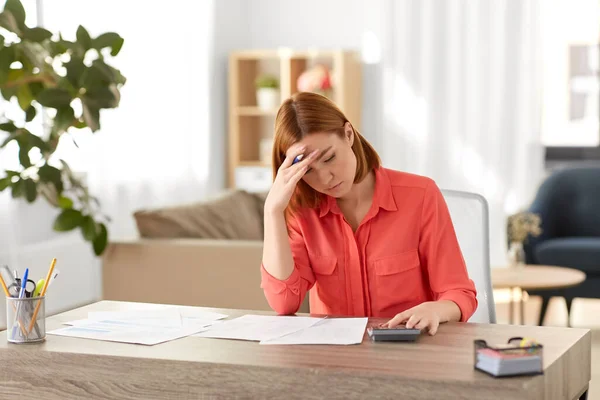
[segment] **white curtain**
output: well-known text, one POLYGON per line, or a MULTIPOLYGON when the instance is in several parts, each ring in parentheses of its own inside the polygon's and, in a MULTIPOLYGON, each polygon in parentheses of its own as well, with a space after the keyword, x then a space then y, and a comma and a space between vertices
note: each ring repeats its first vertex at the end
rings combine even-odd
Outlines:
POLYGON ((65 0, 53 0, 44 2, 44 25, 52 31, 61 31, 66 38, 74 37, 78 24, 85 26, 93 37, 103 32, 112 31, 119 33, 125 40, 122 50, 110 63, 121 70, 128 80, 122 91, 121 104, 117 109, 101 111, 101 130, 95 134, 77 133, 74 137, 79 149, 69 139, 61 143, 60 154, 70 161, 74 168, 86 174, 91 191, 100 198, 103 211, 113 219, 108 228, 112 239, 133 238, 137 233, 132 213, 141 208, 156 207, 201 200, 206 195, 209 166, 209 79, 213 34, 213 2, 177 0, 167 3, 155 1, 139 2, 112 0, 95 1, 65 0))
POLYGON ((543 148, 540 142, 540 79, 541 73, 538 0, 489 0, 473 1, 445 0, 385 1, 388 28, 382 51, 383 85, 381 104, 383 122, 376 142, 388 167, 430 176, 443 188, 476 192, 485 196, 490 205, 491 257, 493 267, 506 264, 506 216, 524 206, 532 199, 543 173, 543 148))
MULTIPOLYGON (((121 70, 128 80, 122 91, 122 100, 119 109, 101 111, 102 130, 94 134, 77 131, 72 138, 64 135, 55 156, 65 159, 75 171, 85 176, 92 193, 100 199, 103 212, 112 218, 109 228, 111 240, 131 238, 138 235, 131 212, 146 207, 156 207, 203 199, 212 175, 208 168, 221 168, 222 156, 215 162, 209 152, 210 126, 215 123, 209 112, 211 75, 214 68, 212 61, 214 27, 213 23, 214 1, 198 1, 174 0, 168 3, 156 1, 141 2, 109 0, 37 0, 37 12, 42 25, 53 32, 61 31, 66 39, 73 39, 79 23, 87 28, 92 36, 111 31, 119 33, 125 40, 121 53, 110 63, 121 70)), ((80 232, 57 233, 52 230, 52 223, 58 212, 40 199, 34 204, 12 199, 8 190, 0 194, 0 262, 23 271, 28 266, 34 276, 43 276, 52 257, 58 257, 61 276, 47 307, 48 313, 68 309, 100 298, 100 262, 93 255, 90 244, 84 241, 80 232)), ((10 146, 0 152, 0 169, 18 167, 16 147, 10 146)), ((36 0, 24 0, 30 26, 36 25, 36 0)), ((0 100, 0 114, 21 115, 18 106, 0 100)), ((28 127, 35 133, 42 133, 42 122, 36 118, 28 127)), ((0 303, 0 322, 3 315, 0 303)))

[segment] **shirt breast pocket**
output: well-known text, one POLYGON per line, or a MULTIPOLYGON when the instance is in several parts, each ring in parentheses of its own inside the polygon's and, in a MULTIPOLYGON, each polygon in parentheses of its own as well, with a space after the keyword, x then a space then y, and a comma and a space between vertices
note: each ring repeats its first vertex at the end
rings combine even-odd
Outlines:
POLYGON ((374 300, 378 309, 383 310, 390 307, 396 308, 396 306, 402 303, 420 301, 424 300, 423 279, 419 256, 417 250, 410 251, 378 259, 373 262, 373 269, 376 283, 374 300))
POLYGON ((321 301, 327 305, 339 302, 339 297, 341 292, 340 279, 340 274, 337 257, 333 256, 325 256, 309 255, 311 265, 315 278, 315 288, 321 301))

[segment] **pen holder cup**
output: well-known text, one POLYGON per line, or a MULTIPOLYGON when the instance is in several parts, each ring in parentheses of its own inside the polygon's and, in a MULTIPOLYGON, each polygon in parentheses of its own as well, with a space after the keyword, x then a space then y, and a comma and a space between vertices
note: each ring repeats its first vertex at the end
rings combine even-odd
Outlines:
POLYGON ((46 336, 45 319, 45 297, 20 298, 6 297, 7 306, 6 310, 7 320, 7 338, 8 342, 20 344, 27 343, 32 343, 44 341, 46 336))

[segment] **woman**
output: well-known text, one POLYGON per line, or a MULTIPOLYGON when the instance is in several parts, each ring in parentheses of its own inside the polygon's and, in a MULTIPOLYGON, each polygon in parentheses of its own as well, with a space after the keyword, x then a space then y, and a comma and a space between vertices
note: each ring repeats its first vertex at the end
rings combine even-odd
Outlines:
POLYGON ((440 323, 451 321, 467 321, 477 307, 475 286, 469 278, 447 207, 440 191, 432 179, 382 168, 377 153, 333 103, 323 96, 311 93, 299 93, 282 103, 276 118, 273 156, 274 182, 264 204, 264 246, 262 264, 262 288, 271 307, 280 314, 296 313, 309 289, 311 313, 341 316, 362 316, 391 318, 384 325, 393 327, 405 322, 408 328, 416 327, 435 335, 440 323))

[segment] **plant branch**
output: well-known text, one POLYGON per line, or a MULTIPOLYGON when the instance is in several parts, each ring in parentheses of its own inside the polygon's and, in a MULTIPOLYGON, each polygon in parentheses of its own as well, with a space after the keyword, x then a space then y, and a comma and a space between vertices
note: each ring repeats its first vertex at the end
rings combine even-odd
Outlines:
POLYGON ((26 84, 37 82, 43 82, 51 86, 56 86, 56 82, 54 78, 49 74, 41 74, 37 75, 33 75, 22 78, 14 81, 8 82, 1 86, 3 88, 10 88, 26 84))

